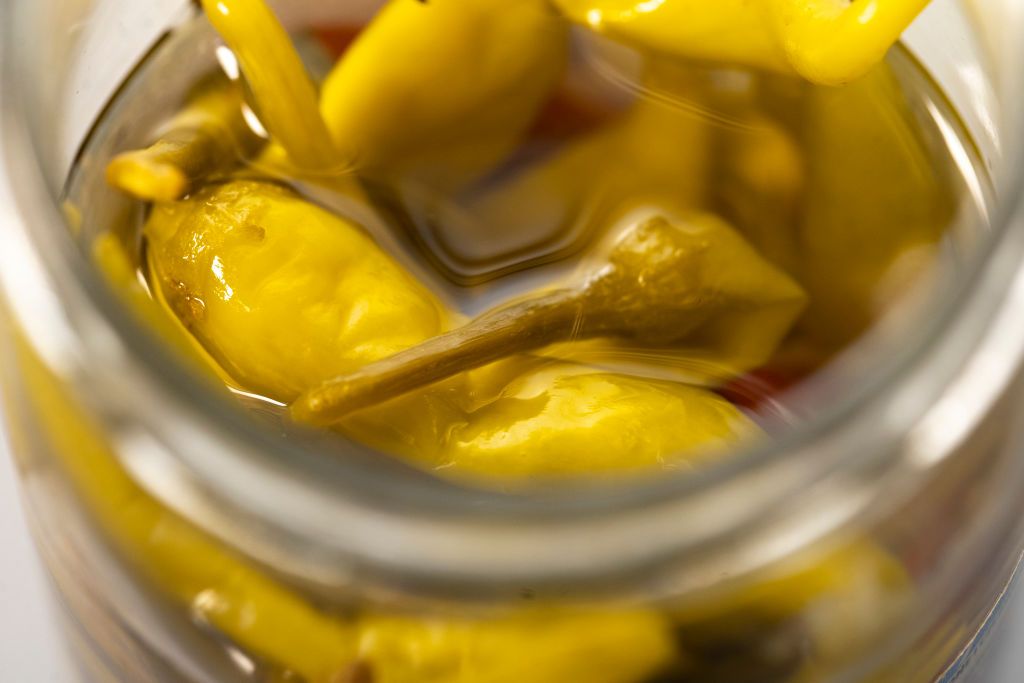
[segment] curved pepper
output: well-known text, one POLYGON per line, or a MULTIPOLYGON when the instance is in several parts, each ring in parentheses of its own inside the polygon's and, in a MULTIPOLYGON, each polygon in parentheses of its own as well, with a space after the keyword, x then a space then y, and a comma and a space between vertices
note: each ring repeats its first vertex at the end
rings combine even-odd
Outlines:
POLYGON ((220 76, 214 76, 203 80, 193 89, 181 111, 162 127, 158 139, 148 148, 123 152, 110 161, 106 169, 106 177, 109 184, 144 201, 170 201, 180 198, 210 176, 226 172, 259 149, 263 141, 252 132, 244 120, 242 112, 243 100, 240 85, 220 76))
POLYGON ((341 662, 355 658, 355 627, 322 614, 301 597, 258 572, 188 522, 159 504, 140 488, 122 469, 101 430, 91 421, 67 391, 23 342, 18 345, 20 367, 33 414, 40 420, 53 453, 91 515, 119 551, 153 583, 199 619, 216 628, 240 646, 274 662, 285 664, 311 681, 327 683, 341 662))
POLYGON ((391 0, 357 38, 325 81, 321 96, 321 111, 338 146, 352 150, 356 166, 370 173, 412 173, 435 187, 458 186, 491 167, 515 148, 563 72, 569 38, 565 24, 542 0, 429 0, 391 0))
POLYGON ((553 0, 571 19, 614 38, 625 40, 642 48, 688 57, 796 73, 812 82, 833 85, 849 82, 864 74, 880 61, 929 0, 761 0, 754 2, 747 0, 553 0))
MULTIPOLYGON (((447 314, 442 304, 383 250, 359 227, 269 182, 239 180, 207 187, 183 201, 155 205, 144 229, 148 244, 148 260, 157 295, 235 383, 248 390, 287 404, 310 386, 406 348, 444 330, 447 314)), ((340 426, 358 439, 383 450, 430 462, 446 425, 456 419, 444 390, 403 398, 357 416, 340 426)))
POLYGON ((467 412, 466 422, 455 426, 443 452, 440 467, 459 475, 477 475, 501 484, 522 479, 545 479, 568 476, 597 476, 662 468, 687 468, 742 439, 758 433, 757 428, 732 404, 708 390, 665 381, 649 380, 600 371, 590 367, 565 363, 512 360, 471 375, 471 386, 479 386, 483 375, 488 383, 500 387, 494 396, 467 412))
POLYGON ((288 35, 264 0, 201 0, 208 19, 235 54, 266 129, 287 151, 291 162, 304 172, 334 174, 342 171, 345 157, 334 145, 318 109, 316 89, 288 35))
MULTIPOLYGON (((151 275, 176 316, 235 381, 245 388, 285 402, 340 370, 347 372, 440 333, 446 319, 441 305, 358 228, 273 184, 236 181, 204 189, 186 201, 155 206, 146 227, 151 275)), ((679 386, 606 375, 603 379, 563 378, 554 382, 548 395, 552 405, 529 425, 514 392, 505 396, 505 414, 492 406, 486 413, 468 415, 458 406, 460 378, 356 414, 341 427, 358 439, 430 466, 452 466, 478 472, 488 469, 472 455, 489 447, 467 435, 498 428, 496 421, 519 422, 520 440, 495 453, 492 474, 514 474, 514 454, 534 450, 536 455, 561 445, 578 452, 572 441, 589 437, 587 412, 595 407, 587 391, 604 390, 605 434, 624 424, 639 432, 645 420, 664 418, 667 405, 695 419, 674 422, 669 433, 650 432, 648 442, 637 441, 616 457, 608 450, 597 469, 629 468, 702 444, 737 437, 745 422, 737 410, 713 395, 679 386), (566 433, 557 439, 546 433, 557 424, 566 433), (563 412, 561 424, 554 420, 551 411, 563 412)), ((588 471, 585 460, 550 465, 552 474, 588 471)), ((520 474, 545 474, 543 459, 538 455, 520 464, 520 474)))
POLYGON ((283 187, 264 182, 236 181, 206 187, 183 202, 156 204, 145 226, 151 274, 179 319, 227 371, 247 389, 287 403, 302 391, 338 373, 348 372, 442 331, 446 315, 440 303, 385 252, 359 227, 303 199, 283 187))
POLYGON ((153 584, 200 621, 216 629, 234 643, 282 671, 293 672, 279 678, 290 681, 295 673, 309 683, 339 683, 360 669, 369 672, 376 683, 459 683, 468 679, 480 683, 562 683, 573 680, 594 683, 639 683, 669 662, 676 654, 668 619, 653 611, 620 609, 574 614, 542 608, 479 620, 367 612, 347 618, 325 614, 295 592, 250 566, 244 559, 154 500, 123 471, 104 435, 24 342, 18 344, 20 366, 30 404, 46 435, 55 458, 76 489, 85 507, 122 556, 153 584))
POLYGON ((937 257, 938 243, 954 211, 955 196, 935 162, 897 79, 885 64, 854 84, 842 89, 814 89, 810 94, 804 126, 808 137, 807 188, 799 231, 799 279, 807 288, 811 298, 803 325, 828 348, 839 348, 862 332, 927 273, 937 257))
POLYGON ((532 245, 544 245, 544 251, 587 243, 632 210, 643 207, 667 211, 686 211, 701 206, 707 194, 707 173, 711 155, 711 125, 702 107, 702 86, 698 78, 682 69, 668 69, 664 66, 645 75, 645 84, 657 97, 641 96, 622 116, 520 171, 509 180, 468 196, 461 207, 465 218, 447 223, 445 240, 464 261, 511 261, 532 245), (487 241, 477 237, 486 229, 487 241))

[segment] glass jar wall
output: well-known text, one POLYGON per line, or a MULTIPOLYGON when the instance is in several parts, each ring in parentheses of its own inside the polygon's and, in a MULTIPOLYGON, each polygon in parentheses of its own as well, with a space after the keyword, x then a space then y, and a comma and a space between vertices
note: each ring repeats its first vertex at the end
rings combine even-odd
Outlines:
MULTIPOLYGON (((67 614, 68 633, 90 675, 101 681, 610 681, 933 680, 959 663, 992 613, 1017 563, 1021 541, 1018 496, 1024 473, 1016 448, 1023 329, 1017 320, 1023 229, 1017 213, 1021 140, 1014 32, 1024 20, 1010 2, 935 3, 911 30, 909 46, 947 93, 971 137, 957 136, 958 121, 938 117, 935 134, 967 172, 957 194, 954 248, 961 262, 907 317, 882 325, 795 392, 794 407, 829 399, 827 407, 770 440, 749 444, 707 469, 553 489, 500 491, 435 477, 350 442, 268 428, 189 367, 111 287, 111 270, 97 270, 93 239, 134 205, 105 187, 102 168, 113 153, 138 144, 216 58, 218 41, 186 3, 62 3, 4 6, 4 157, 18 218, 5 224, 0 269, 4 294, 4 381, 6 416, 37 541, 67 614), (158 70, 160 81, 131 80, 117 98, 115 91, 135 67, 158 70), (150 50, 158 40, 189 46, 186 52, 150 50)), ((293 30, 338 21, 322 4, 295 2, 278 8, 293 30)), ((363 22, 377 3, 350 2, 338 12, 363 22)))

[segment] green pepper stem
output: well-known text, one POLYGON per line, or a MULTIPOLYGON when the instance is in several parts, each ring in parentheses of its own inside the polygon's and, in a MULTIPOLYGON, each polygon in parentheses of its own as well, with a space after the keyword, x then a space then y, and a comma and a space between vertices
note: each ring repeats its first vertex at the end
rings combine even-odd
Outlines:
POLYGON ((603 337, 634 338, 640 340, 675 339, 688 332, 716 302, 691 275, 698 270, 704 247, 702 239, 659 218, 632 226, 622 235, 604 261, 596 265, 578 287, 548 292, 487 313, 465 326, 368 365, 353 374, 332 380, 300 396, 290 409, 297 420, 319 424, 331 424, 347 414, 513 354, 535 350, 557 342, 603 337))
POLYGON ((737 233, 713 216, 699 216, 685 222, 671 222, 660 216, 635 224, 623 231, 602 260, 594 264, 577 286, 546 293, 488 312, 465 326, 368 365, 350 375, 337 378, 301 395, 291 408, 294 418, 319 425, 331 424, 347 414, 513 354, 530 351, 558 342, 598 338, 619 339, 644 348, 668 348, 690 339, 696 330, 707 329, 713 339, 717 329, 749 319, 765 321, 764 312, 779 311, 780 325, 788 326, 803 306, 805 295, 797 285, 761 258, 737 233))
POLYGON ((581 291, 559 290, 486 313, 467 325, 430 339, 416 346, 371 364, 352 374, 332 380, 301 396, 291 406, 292 417, 299 421, 320 425, 328 425, 359 409, 374 405, 462 372, 482 366, 517 352, 535 350, 566 339, 571 333, 582 306, 581 291))

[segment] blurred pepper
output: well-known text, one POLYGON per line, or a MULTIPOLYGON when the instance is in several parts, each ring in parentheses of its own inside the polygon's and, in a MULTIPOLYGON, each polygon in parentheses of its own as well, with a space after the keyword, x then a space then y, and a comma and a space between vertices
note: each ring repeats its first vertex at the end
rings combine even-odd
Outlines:
POLYGON ((469 678, 478 683, 563 683, 568 680, 595 683, 639 683, 676 655, 669 620, 654 611, 616 609, 579 614, 537 608, 479 620, 366 612, 347 618, 324 613, 296 593, 253 568, 248 562, 150 497, 122 469, 104 435, 24 342, 18 343, 19 360, 29 400, 57 460, 89 512, 126 561, 191 614, 266 663, 301 676, 307 683, 338 683, 355 670, 366 670, 376 683, 458 683, 469 678))
POLYGON ((120 153, 107 165, 106 176, 109 184, 144 201, 170 201, 183 196, 200 182, 218 173, 226 173, 241 160, 257 152, 263 141, 250 130, 243 117, 241 87, 220 74, 203 80, 192 90, 182 110, 163 126, 156 141, 150 147, 120 153))
POLYGON ((830 547, 818 547, 792 555, 734 586, 723 581, 721 588, 698 597, 693 603, 671 610, 681 641, 694 656, 699 671, 709 680, 720 680, 709 673, 721 669, 722 646, 741 638, 739 647, 724 654, 735 660, 758 649, 758 641, 778 652, 780 634, 799 640, 786 649, 797 648, 798 661, 789 663, 790 670, 783 680, 802 683, 821 680, 841 662, 870 643, 872 638, 884 630, 884 625, 900 614, 915 591, 910 576, 901 561, 868 536, 856 536, 830 547))
POLYGON ((640 683, 677 656, 669 619, 652 610, 602 611, 566 615, 541 608, 522 615, 478 620, 422 619, 376 614, 366 615, 359 620, 359 650, 373 683, 463 683, 565 683, 577 681, 591 683, 640 683))
POLYGON ((567 25, 541 0, 430 0, 391 0, 362 32, 324 82, 320 108, 337 145, 352 150, 357 167, 371 174, 412 173, 435 187, 454 188, 488 170, 513 150, 533 121, 564 70, 568 46, 567 25))
POLYGON ((648 470, 690 468, 740 440, 756 435, 759 431, 734 405, 707 390, 666 381, 649 380, 606 372, 588 366, 518 358, 472 374, 469 385, 478 390, 482 381, 498 388, 495 392, 481 391, 488 398, 467 411, 466 422, 454 426, 439 465, 451 474, 476 476, 502 486, 522 480, 538 480, 569 476, 603 476, 648 470))
POLYGON ((286 403, 310 386, 334 374, 353 370, 368 362, 393 353, 441 331, 446 319, 442 305, 387 254, 359 227, 270 182, 234 181, 204 188, 183 202, 156 204, 145 226, 152 276, 179 319, 229 373, 249 389, 286 403))
POLYGON ((634 0, 552 0, 568 17, 597 31, 649 50, 695 58, 793 72, 813 82, 834 85, 853 81, 876 65, 922 9, 928 4, 928 0, 874 0, 870 2, 850 2, 843 0, 634 0))
POLYGON ((806 129, 808 154, 807 185, 798 237, 800 271, 797 276, 810 292, 810 303, 803 325, 823 345, 837 349, 862 332, 927 273, 936 258, 938 242, 953 214, 955 198, 934 162, 897 79, 884 64, 848 87, 840 89, 812 89, 808 96, 806 129))
POLYGON ((159 588, 201 620, 218 629, 238 645, 272 661, 286 664, 312 681, 327 683, 340 664, 355 657, 355 627, 320 613, 298 595, 262 575, 211 538, 152 499, 123 471, 100 428, 92 422, 60 383, 24 343, 18 343, 19 361, 29 399, 55 457, 93 518, 123 556, 159 588))

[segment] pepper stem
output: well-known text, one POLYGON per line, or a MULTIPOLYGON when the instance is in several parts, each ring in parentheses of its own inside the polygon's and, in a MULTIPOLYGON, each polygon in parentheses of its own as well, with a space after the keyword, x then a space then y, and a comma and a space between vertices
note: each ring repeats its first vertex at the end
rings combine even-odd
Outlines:
POLYGON ((271 136, 283 146, 293 163, 305 172, 338 173, 346 166, 343 157, 336 147, 320 113, 316 88, 301 59, 283 26, 263 0, 202 0, 202 5, 209 20, 239 60, 241 70, 253 96, 261 121, 271 136))

